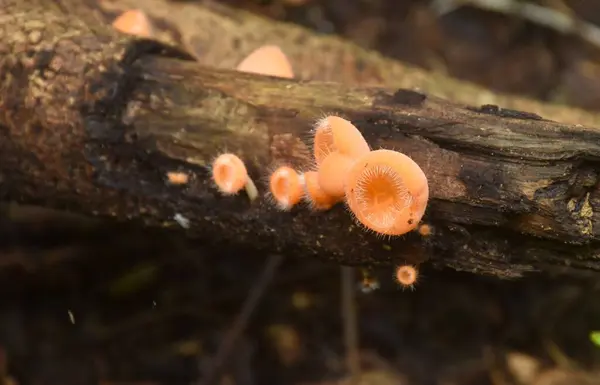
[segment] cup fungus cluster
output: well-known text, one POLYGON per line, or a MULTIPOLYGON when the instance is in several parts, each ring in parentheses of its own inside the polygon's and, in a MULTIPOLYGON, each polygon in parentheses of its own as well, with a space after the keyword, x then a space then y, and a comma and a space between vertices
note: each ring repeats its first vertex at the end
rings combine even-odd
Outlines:
POLYGON ((323 192, 336 202, 344 200, 357 221, 366 228, 380 234, 393 236, 401 235, 416 228, 424 215, 429 195, 427 178, 421 168, 409 157, 399 152, 384 149, 371 150, 360 132, 351 122, 336 116, 328 116, 318 121, 315 128, 313 152, 318 171, 318 180, 323 192))
MULTIPOLYGON (((372 151, 359 130, 349 121, 336 116, 327 116, 317 122, 314 132, 313 154, 316 167, 314 171, 299 172, 288 166, 282 166, 273 171, 269 178, 269 187, 270 193, 277 207, 282 210, 290 210, 304 198, 313 210, 326 210, 340 202, 345 202, 357 222, 367 229, 382 235, 396 236, 404 234, 417 228, 425 212, 429 195, 427 178, 422 170, 411 158, 399 152, 383 149, 372 151)), ((213 163, 213 178, 220 191, 227 195, 236 193, 248 185, 250 179, 242 160, 233 154, 222 154, 213 163)), ((425 233, 430 233, 429 226, 423 225, 420 229, 425 233)))
MULTIPOLYGON (((301 172, 286 165, 275 169, 269 176, 270 195, 278 209, 288 211, 305 199, 313 210, 327 210, 343 200, 357 222, 367 229, 381 235, 396 236, 402 235, 417 228, 425 212, 429 196, 428 181, 422 169, 408 156, 399 152, 385 149, 372 150, 359 130, 349 121, 340 117, 331 115, 317 121, 314 128, 313 146, 314 170, 301 172)), ((245 188, 251 200, 258 196, 256 187, 249 177, 243 161, 234 154, 226 153, 217 157, 212 164, 212 177, 219 191, 225 195, 236 194, 245 188)), ((292 66, 287 57, 278 46, 266 45, 256 49, 238 64, 237 71, 287 78, 294 78, 292 66)), ((427 225, 418 231, 425 236, 431 232, 427 225)))

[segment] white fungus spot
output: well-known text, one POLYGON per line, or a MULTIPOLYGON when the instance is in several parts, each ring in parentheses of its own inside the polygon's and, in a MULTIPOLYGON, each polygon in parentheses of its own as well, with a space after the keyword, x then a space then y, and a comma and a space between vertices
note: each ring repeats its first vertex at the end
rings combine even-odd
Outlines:
POLYGON ((181 214, 180 213, 176 213, 173 219, 182 227, 186 229, 187 229, 190 227, 190 223, 189 219, 188 219, 181 214))

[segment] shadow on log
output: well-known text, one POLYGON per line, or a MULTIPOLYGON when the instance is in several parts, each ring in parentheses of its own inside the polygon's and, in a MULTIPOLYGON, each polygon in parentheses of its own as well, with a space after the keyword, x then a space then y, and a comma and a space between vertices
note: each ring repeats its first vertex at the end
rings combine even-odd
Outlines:
POLYGON ((600 132, 594 129, 551 122, 533 114, 490 106, 470 107, 407 90, 276 79, 199 66, 190 55, 157 42, 124 37, 92 17, 79 18, 43 1, 28 2, 24 13, 20 1, 1 0, 0 47, 0 199, 181 230, 176 217, 189 221, 188 235, 213 243, 227 243, 304 258, 315 257, 348 265, 432 262, 436 265, 503 277, 517 277, 532 271, 563 272, 576 275, 597 274, 600 270, 597 170, 600 157, 600 132), (433 225, 434 233, 425 239, 416 233, 393 239, 383 239, 359 229, 342 206, 320 214, 301 207, 288 213, 276 210, 267 200, 265 182, 269 170, 286 163, 302 169, 311 167, 310 130, 313 121, 326 113, 342 114, 355 122, 373 147, 392 148, 406 153, 421 165, 429 179, 432 197, 424 221, 433 225), (222 197, 210 182, 209 162, 224 149, 238 154, 246 161, 262 195, 251 204, 244 196, 222 197), (184 172, 192 176, 186 185, 169 185, 166 173, 173 171, 184 172))

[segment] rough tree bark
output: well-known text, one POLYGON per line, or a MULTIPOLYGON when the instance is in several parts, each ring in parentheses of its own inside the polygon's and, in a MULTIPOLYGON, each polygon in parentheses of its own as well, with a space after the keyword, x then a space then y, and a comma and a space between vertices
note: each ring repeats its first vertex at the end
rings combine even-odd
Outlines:
POLYGON ((313 256, 349 265, 431 261, 438 265, 504 277, 517 277, 529 271, 565 271, 572 274, 598 274, 600 267, 597 161, 600 157, 600 132, 594 129, 551 122, 533 114, 489 106, 475 108, 402 89, 274 79, 199 66, 188 54, 154 41, 140 40, 120 35, 91 15, 87 16, 60 5, 43 1, 0 0, 0 199, 40 205, 83 213, 140 221, 152 226, 179 227, 173 219, 178 213, 189 220, 188 233, 208 241, 228 242, 305 258, 313 256), (373 147, 396 148, 417 160, 429 178, 432 198, 425 219, 436 231, 426 239, 414 233, 396 239, 381 239, 358 228, 342 207, 319 214, 302 208, 289 213, 276 211, 264 196, 266 172, 277 164, 290 163, 300 168, 309 166, 308 132, 314 119, 326 112, 344 114, 356 123, 373 147), (262 194, 253 204, 243 197, 221 197, 210 183, 207 166, 212 158, 224 149, 238 153, 248 164, 262 194), (185 171, 193 176, 186 185, 173 186, 166 182, 167 171, 185 171))

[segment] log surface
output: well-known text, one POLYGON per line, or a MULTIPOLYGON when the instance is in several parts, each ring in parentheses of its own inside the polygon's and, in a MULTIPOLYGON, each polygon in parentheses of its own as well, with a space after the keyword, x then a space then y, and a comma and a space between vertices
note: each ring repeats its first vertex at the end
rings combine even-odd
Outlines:
POLYGON ((316 257, 348 265, 364 265, 430 261, 441 266, 504 277, 518 277, 530 271, 566 272, 572 274, 597 274, 600 269, 597 163, 600 158, 600 133, 597 129, 556 123, 530 113, 490 106, 472 107, 405 89, 277 79, 200 66, 189 54, 155 41, 121 36, 92 15, 77 17, 60 5, 39 0, 28 2, 26 13, 20 0, 0 0, 0 199, 178 229, 216 245, 227 243, 304 258, 316 257), (392 148, 406 153, 421 165, 429 179, 431 200, 424 221, 433 225, 434 233, 426 239, 415 233, 392 239, 382 239, 357 227, 342 206, 327 212, 312 212, 303 207, 288 213, 277 211, 267 198, 265 183, 269 169, 287 163, 303 169, 311 167, 310 130, 313 122, 325 113, 341 114, 356 123, 373 148, 392 148), (235 152, 245 160, 261 194, 252 204, 243 195, 225 198, 216 191, 209 178, 209 162, 223 150, 235 152), (186 185, 170 185, 165 175, 171 171, 187 172, 192 178, 186 185), (175 217, 188 219, 189 228, 182 228, 175 217))

